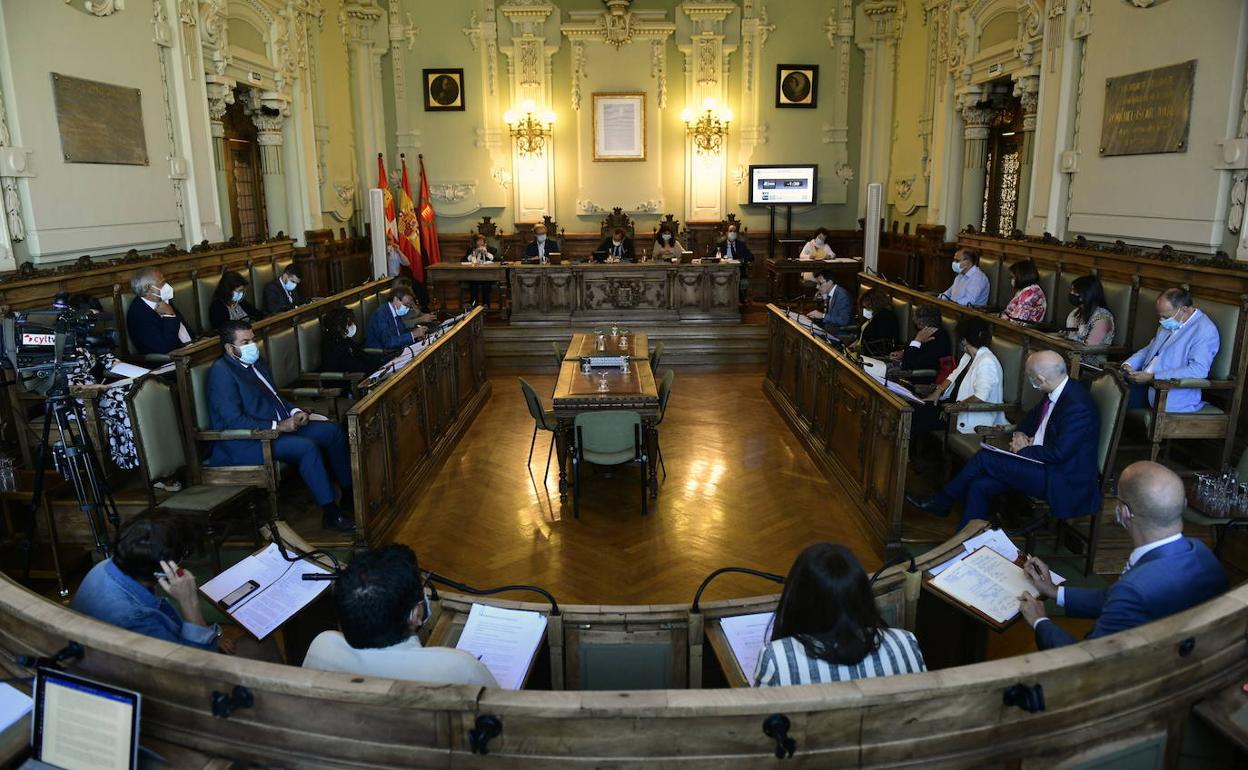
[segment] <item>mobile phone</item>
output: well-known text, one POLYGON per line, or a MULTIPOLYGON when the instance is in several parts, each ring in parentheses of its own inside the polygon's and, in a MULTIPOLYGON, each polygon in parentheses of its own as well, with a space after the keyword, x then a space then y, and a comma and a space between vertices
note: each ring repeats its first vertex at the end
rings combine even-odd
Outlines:
POLYGON ((233 606, 259 588, 259 583, 254 580, 248 580, 248 581, 220 600, 218 601, 218 605, 224 610, 228 611, 233 606))

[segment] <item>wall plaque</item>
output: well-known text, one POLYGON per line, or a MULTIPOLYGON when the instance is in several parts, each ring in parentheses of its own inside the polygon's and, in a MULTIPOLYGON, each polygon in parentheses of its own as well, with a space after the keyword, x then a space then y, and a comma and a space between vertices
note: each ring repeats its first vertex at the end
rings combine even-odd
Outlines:
POLYGON ((149 163, 143 126, 140 90, 52 73, 53 94, 64 161, 70 163, 87 163, 145 165, 149 163))
POLYGON ((1106 156, 1183 152, 1187 151, 1187 146, 1196 59, 1184 63, 1107 79, 1105 106, 1099 154, 1106 156))

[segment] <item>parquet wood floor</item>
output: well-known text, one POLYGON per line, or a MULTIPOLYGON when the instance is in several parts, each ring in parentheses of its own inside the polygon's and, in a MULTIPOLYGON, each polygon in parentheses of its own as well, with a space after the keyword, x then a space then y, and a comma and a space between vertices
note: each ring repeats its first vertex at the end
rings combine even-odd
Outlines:
MULTIPOLYGON (((785 574, 799 550, 818 540, 841 542, 852 548, 870 571, 879 566, 882 557, 861 526, 856 508, 835 483, 824 479, 762 392, 762 374, 678 372, 661 436, 668 475, 646 518, 642 518, 635 468, 621 468, 611 477, 586 477, 580 520, 573 519, 571 499, 560 505, 554 465, 544 487, 541 476, 551 435, 539 432, 530 473, 525 464, 533 425, 515 377, 494 377, 492 397, 395 536, 416 549, 422 566, 478 587, 517 583, 539 584, 565 603, 645 604, 690 601, 698 584, 711 570, 730 564, 785 574)), ((754 578, 729 574, 716 580, 705 597, 711 599, 772 593, 780 587, 754 578)), ((555 378, 545 373, 526 377, 548 402, 555 378)))

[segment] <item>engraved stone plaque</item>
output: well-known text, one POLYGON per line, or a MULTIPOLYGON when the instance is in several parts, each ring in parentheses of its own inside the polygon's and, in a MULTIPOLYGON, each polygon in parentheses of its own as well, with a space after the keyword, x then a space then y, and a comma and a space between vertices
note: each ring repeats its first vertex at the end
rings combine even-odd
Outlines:
POLYGON ((1107 79, 1100 151, 1101 156, 1186 152, 1196 61, 1192 60, 1184 63, 1107 79))
POLYGON ((53 92, 64 162, 72 163, 89 163, 135 165, 148 165, 149 161, 143 127, 140 90, 52 73, 53 92))

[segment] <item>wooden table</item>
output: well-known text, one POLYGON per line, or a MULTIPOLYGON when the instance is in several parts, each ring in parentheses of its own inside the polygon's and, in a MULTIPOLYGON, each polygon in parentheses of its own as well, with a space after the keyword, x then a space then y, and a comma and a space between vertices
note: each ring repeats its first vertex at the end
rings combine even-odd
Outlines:
MULTIPOLYGON (((555 435, 559 464, 559 487, 561 500, 566 499, 568 486, 567 473, 569 440, 575 418, 579 413, 608 409, 635 411, 641 414, 645 428, 647 451, 652 458, 656 455, 654 426, 659 414, 658 390, 647 356, 630 357, 627 374, 616 368, 598 368, 588 375, 582 373, 579 358, 565 357, 553 395, 552 404, 558 425, 555 435), (605 379, 606 390, 599 390, 599 382, 605 379)), ((568 346, 569 351, 596 350, 596 334, 576 333, 568 346)), ((648 352, 646 335, 629 336, 629 348, 648 352)), ((656 463, 651 462, 649 472, 649 483, 652 497, 657 496, 656 463)), ((608 355, 622 355, 611 350, 621 350, 617 339, 608 335, 608 355)))
POLYGON ((765 263, 767 272, 768 300, 774 302, 785 297, 777 296, 782 282, 788 280, 790 276, 816 272, 822 269, 832 269, 837 285, 847 288, 854 297, 857 292, 858 273, 862 270, 862 260, 808 260, 768 258, 765 263))
POLYGON ((592 333, 575 334, 563 360, 579 361, 582 357, 599 356, 621 356, 626 355, 633 359, 649 359, 648 335, 644 333, 632 334, 627 335, 627 348, 621 344, 623 335, 604 334, 605 351, 597 351, 596 334, 592 333))
POLYGON ((506 319, 510 306, 509 283, 509 266, 520 263, 495 261, 491 263, 442 262, 427 266, 429 280, 438 294, 443 309, 447 308, 447 289, 453 286, 457 291, 464 282, 487 282, 496 284, 499 308, 506 319))

